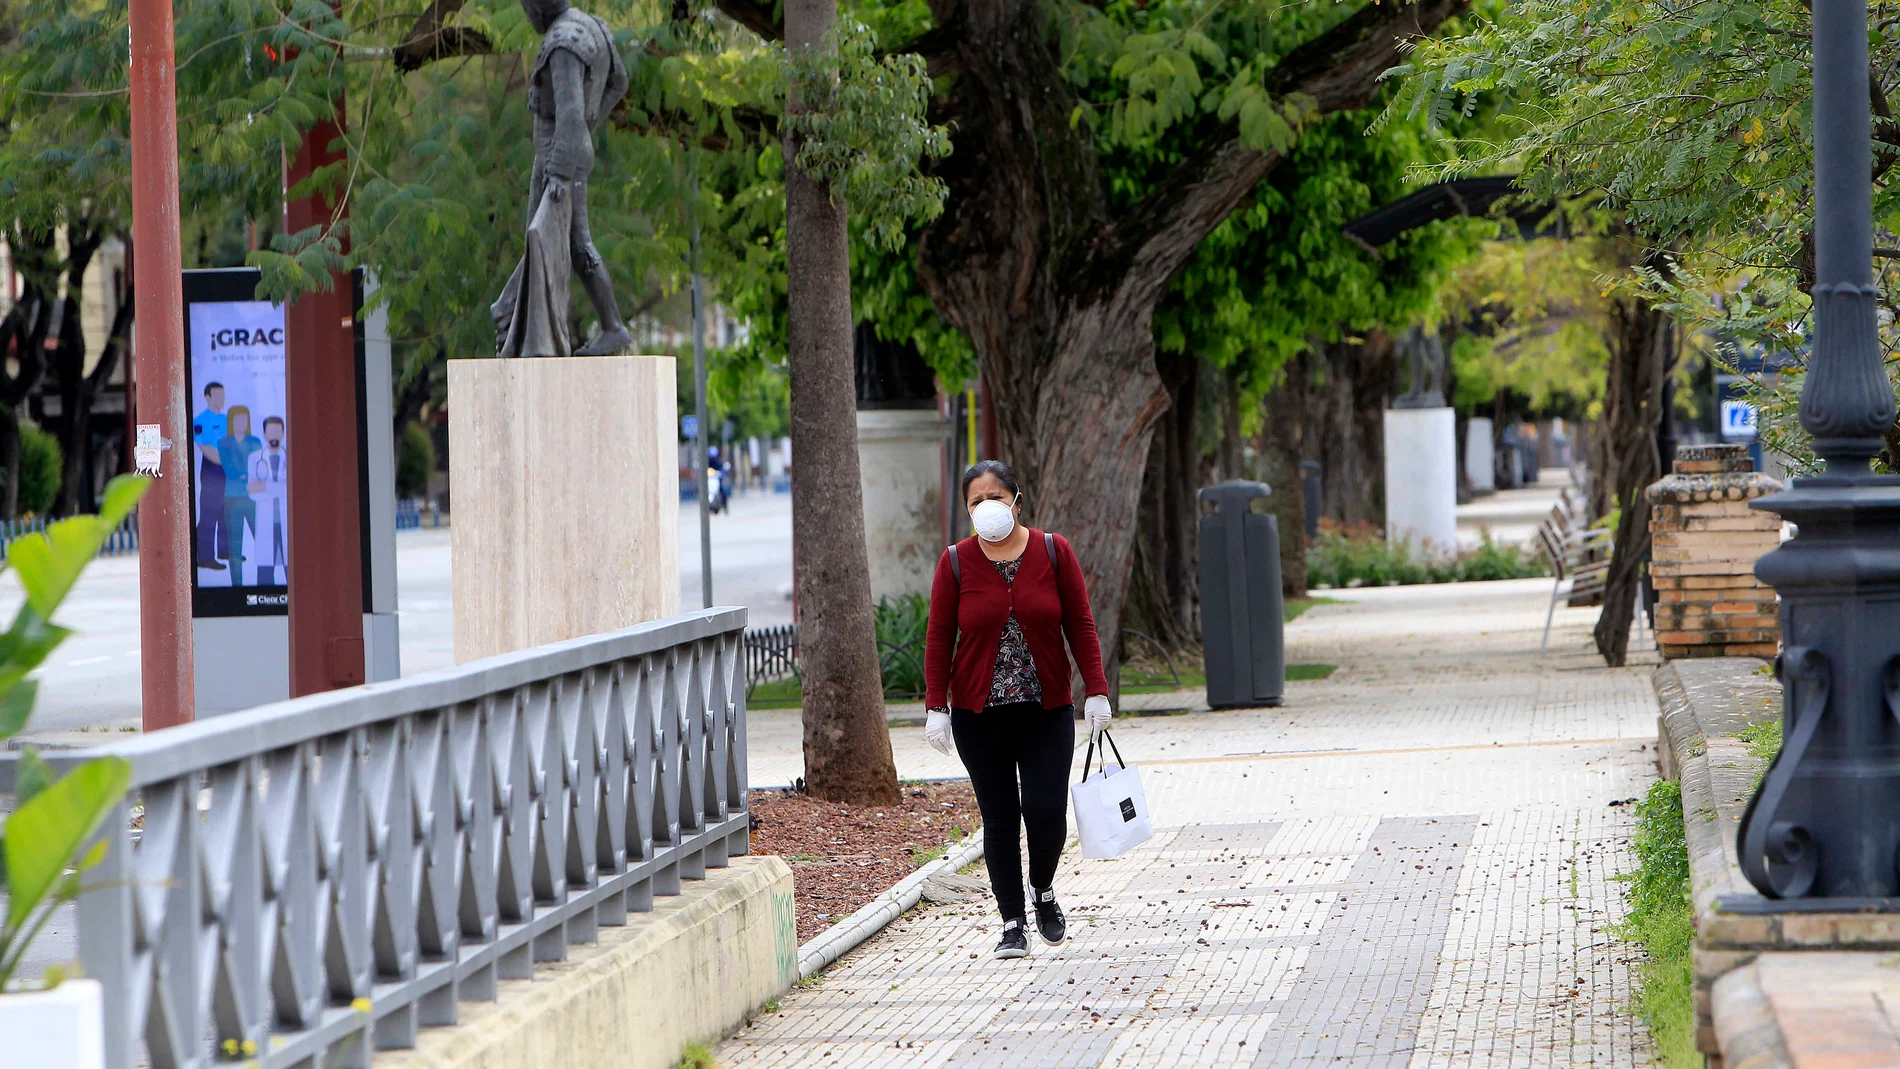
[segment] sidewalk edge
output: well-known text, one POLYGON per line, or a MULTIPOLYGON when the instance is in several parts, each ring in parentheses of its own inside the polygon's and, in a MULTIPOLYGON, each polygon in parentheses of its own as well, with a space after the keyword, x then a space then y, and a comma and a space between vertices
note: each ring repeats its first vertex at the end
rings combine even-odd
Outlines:
POLYGON ((918 869, 845 919, 800 947, 798 951, 798 979, 804 980, 819 972, 879 932, 920 900, 924 882, 946 872, 954 873, 983 857, 982 834, 974 833, 942 856, 918 869))

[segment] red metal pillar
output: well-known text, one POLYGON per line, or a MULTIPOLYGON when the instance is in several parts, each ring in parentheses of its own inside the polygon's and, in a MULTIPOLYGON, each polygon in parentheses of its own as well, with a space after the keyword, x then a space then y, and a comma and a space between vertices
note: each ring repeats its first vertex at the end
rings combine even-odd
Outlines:
MULTIPOLYGON (((290 694, 294 697, 362 683, 365 679, 357 406, 352 284, 349 276, 335 275, 330 290, 292 301, 286 313, 287 408, 286 449, 293 461, 288 489, 289 545, 290 694)), ((287 191, 317 170, 342 159, 343 98, 339 92, 336 119, 313 126, 284 170, 287 191)), ((291 234, 341 223, 348 216, 326 192, 286 201, 285 230, 291 234)))
POLYGON ((192 509, 190 499, 191 427, 186 398, 172 0, 131 0, 129 13, 133 239, 138 254, 133 265, 135 298, 141 304, 134 326, 138 423, 155 426, 172 447, 159 453, 161 475, 140 505, 140 574, 142 722, 146 732, 186 723, 194 718, 192 611, 190 589, 192 509))

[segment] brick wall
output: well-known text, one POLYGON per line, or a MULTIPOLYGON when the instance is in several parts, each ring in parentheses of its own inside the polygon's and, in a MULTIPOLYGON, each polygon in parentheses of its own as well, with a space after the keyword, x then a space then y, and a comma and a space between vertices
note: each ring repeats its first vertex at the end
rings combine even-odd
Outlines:
POLYGON ((1775 591, 1753 577, 1754 562, 1779 544, 1781 521, 1776 515, 1748 508, 1749 500, 1782 490, 1780 482, 1753 470, 1745 445, 1704 445, 1679 448, 1673 473, 1647 488, 1646 495, 1651 505, 1652 558, 1651 572, 1657 596, 1654 619, 1659 650, 1665 658, 1733 656, 1776 656, 1779 639, 1775 591))

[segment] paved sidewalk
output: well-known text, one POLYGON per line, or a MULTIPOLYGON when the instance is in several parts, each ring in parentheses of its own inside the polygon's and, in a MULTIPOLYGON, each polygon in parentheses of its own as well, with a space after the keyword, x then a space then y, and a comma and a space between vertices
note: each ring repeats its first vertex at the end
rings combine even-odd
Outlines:
MULTIPOLYGON (((1549 656, 1536 653, 1549 581, 1345 592, 1350 604, 1317 607, 1289 628, 1289 661, 1341 664, 1332 679, 1290 686, 1286 709, 1132 718, 1115 729, 1124 754, 1140 765, 1159 827, 1155 839, 1115 862, 1065 857, 1057 885, 1072 919, 1069 943, 1010 963, 989 959, 998 924, 988 903, 915 910, 718 1050, 725 1067, 953 1067, 1638 1066, 1649 1064, 1648 1038, 1627 1009, 1632 948, 1615 940, 1632 807, 1653 776, 1655 709, 1644 667, 1606 671, 1587 650, 1594 610, 1561 610, 1549 656)), ((755 780, 797 767, 773 732, 796 739, 796 721, 754 721, 755 780)), ((892 730, 902 775, 956 775, 957 763, 924 749, 916 728, 892 730)))

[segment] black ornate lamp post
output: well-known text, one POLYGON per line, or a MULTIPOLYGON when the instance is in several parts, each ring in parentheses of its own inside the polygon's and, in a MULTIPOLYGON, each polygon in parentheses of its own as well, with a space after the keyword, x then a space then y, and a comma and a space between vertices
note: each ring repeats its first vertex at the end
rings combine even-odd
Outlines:
POLYGON ((1865 0, 1815 0, 1812 7, 1817 279, 1813 289, 1813 347, 1798 414, 1826 465, 1821 476, 1796 480, 1789 490, 1753 502, 1798 524, 1798 536, 1759 560, 1755 574, 1779 592, 1783 651, 1776 665, 1785 695, 1783 748, 1744 815, 1738 842, 1744 873, 1768 898, 1807 900, 1774 908, 1842 908, 1842 899, 1893 898, 1900 895, 1900 477, 1874 475, 1869 465, 1896 413, 1879 346, 1872 269, 1871 125, 1865 0))

